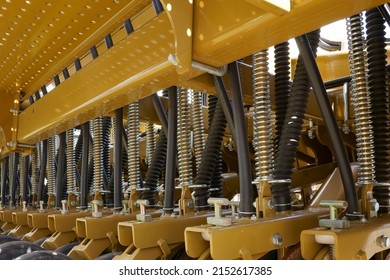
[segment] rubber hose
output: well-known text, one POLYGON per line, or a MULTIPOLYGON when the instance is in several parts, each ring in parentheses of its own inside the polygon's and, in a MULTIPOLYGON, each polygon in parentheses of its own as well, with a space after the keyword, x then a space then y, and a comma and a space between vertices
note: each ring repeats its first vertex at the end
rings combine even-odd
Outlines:
POLYGON ((290 79, 290 67, 289 46, 289 42, 285 42, 275 46, 275 52, 274 50, 275 58, 275 113, 276 117, 275 126, 275 150, 276 152, 279 142, 282 131, 291 92, 290 79))
POLYGON ((386 63, 385 22, 377 8, 366 11, 367 46, 368 80, 369 93, 371 100, 372 115, 374 142, 374 150, 376 177, 378 184, 374 186, 373 195, 377 200, 380 206, 379 213, 390 213, 390 132, 389 98, 386 71, 386 63))
POLYGON ((155 198, 155 194, 161 173, 165 164, 166 157, 167 151, 167 139, 163 129, 160 129, 159 137, 157 142, 156 147, 153 153, 150 165, 146 173, 144 185, 144 189, 149 189, 142 192, 141 199, 145 199, 149 201, 149 205, 155 205, 156 203, 155 198))
POLYGON ((222 142, 227 123, 220 101, 218 99, 216 106, 215 111, 213 115, 213 119, 209 128, 209 133, 205 147, 203 151, 202 158, 197 175, 195 181, 195 185, 204 185, 204 187, 199 187, 195 188, 194 194, 195 202, 195 208, 197 211, 209 208, 207 201, 209 197, 209 188, 213 174, 217 164, 218 158, 218 153, 222 144, 222 142))
MULTIPOLYGON (((217 158, 216 167, 215 165, 214 173, 211 179, 210 186, 210 197, 222 197, 222 169, 223 165, 222 156, 222 151, 221 146, 220 146, 217 158)), ((208 126, 211 127, 211 124, 218 100, 218 96, 209 95, 208 98, 208 126)))
POLYGON ((88 141, 89 135, 90 126, 89 122, 85 122, 87 123, 82 124, 81 135, 79 136, 83 138, 82 142, 81 173, 80 196, 80 208, 83 210, 88 208, 88 198, 89 174, 88 170, 89 168, 88 164, 89 160, 89 139, 88 141))
MULTIPOLYGON (((292 90, 287 109, 276 157, 273 177, 275 181, 271 183, 271 190, 275 206, 275 210, 278 212, 291 210, 290 182, 296 156, 305 113, 307 105, 310 86, 309 78, 306 71, 302 58, 299 55, 294 78, 292 86, 292 90)), ((317 30, 307 34, 314 55, 316 55, 317 48, 320 36, 319 30, 317 30)))

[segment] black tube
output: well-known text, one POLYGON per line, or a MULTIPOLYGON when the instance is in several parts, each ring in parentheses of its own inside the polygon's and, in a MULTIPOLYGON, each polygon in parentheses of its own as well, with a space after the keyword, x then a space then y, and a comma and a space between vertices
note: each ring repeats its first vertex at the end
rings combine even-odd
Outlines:
POLYGON ((232 105, 234 121, 236 132, 236 147, 238 156, 240 191, 240 216, 252 216, 254 213, 254 208, 252 204, 254 201, 254 195, 252 185, 251 170, 251 166, 249 154, 248 137, 243 101, 240 78, 239 75, 237 62, 233 62, 228 65, 228 71, 229 83, 232 94, 232 105))
POLYGON ((81 131, 82 135, 81 135, 83 139, 82 142, 81 173, 80 195, 80 208, 83 209, 87 209, 88 207, 88 180, 89 174, 88 170, 89 154, 89 142, 90 130, 90 126, 89 122, 87 122, 83 124, 82 125, 81 131))
POLYGON ((64 133, 59 134, 59 138, 60 144, 59 142, 58 157, 57 171, 56 186, 56 203, 55 207, 57 208, 61 208, 61 200, 65 198, 63 196, 62 198, 63 192, 64 188, 65 190, 64 181, 64 176, 66 161, 66 132, 62 132, 64 133))
POLYGON ((174 208, 174 196, 176 167, 177 147, 177 116, 178 118, 177 109, 177 87, 173 86, 168 89, 169 104, 168 117, 169 124, 168 126, 167 149, 166 167, 165 180, 165 185, 164 208, 164 213, 168 214, 173 212, 174 208))
POLYGON ((122 144, 123 137, 122 139, 123 116, 123 108, 120 108, 115 111, 115 131, 114 162, 114 207, 115 211, 120 211, 122 208, 122 159, 123 161, 122 154, 123 149, 122 144))
POLYGON ((389 126, 390 120, 388 84, 388 78, 386 72, 386 61, 385 22, 377 8, 366 11, 366 29, 367 39, 366 43, 367 49, 368 83, 369 96, 371 100, 371 110, 374 141, 375 172, 375 176, 377 183, 374 187, 373 192, 374 198, 378 201, 380 208, 378 213, 390 213, 390 128, 389 126))
POLYGON ((227 93, 225 85, 223 80, 222 77, 218 76, 212 75, 215 87, 222 106, 226 120, 232 135, 233 140, 236 141, 236 131, 234 123, 233 113, 231 103, 227 93))
POLYGON ((197 185, 194 192, 195 205, 195 209, 198 211, 203 210, 209 208, 207 201, 209 197, 209 189, 213 176, 215 172, 218 161, 218 157, 221 147, 223 139, 224 132, 226 127, 226 119, 223 111, 221 102, 219 97, 218 99, 211 124, 209 128, 209 133, 205 147, 202 154, 202 159, 198 169, 197 176, 195 180, 195 185, 197 185), (202 188, 201 185, 205 185, 202 188))
POLYGON ((39 174, 40 174, 39 178, 38 187, 38 195, 37 200, 38 202, 43 200, 44 199, 45 183, 45 176, 47 164, 47 151, 48 141, 47 139, 42 141, 42 156, 40 170, 39 174))
POLYGON ((158 140, 152 157, 151 162, 146 174, 145 179, 144 188, 150 190, 145 190, 142 192, 141 199, 145 199, 148 200, 150 205, 155 205, 155 194, 159 180, 160 175, 163 169, 165 163, 167 151, 167 139, 163 129, 160 131, 158 140))
POLYGON ((359 211, 357 196, 355 189, 355 185, 350 165, 345 147, 329 101, 325 87, 324 87, 322 79, 307 37, 305 35, 295 38, 308 75, 314 90, 314 93, 326 126, 330 135, 330 139, 333 145, 336 159, 340 172, 346 198, 348 204, 347 213, 352 214, 359 211))
POLYGON ((154 107, 159 119, 165 134, 166 135, 168 135, 168 121, 165 110, 163 106, 159 96, 156 93, 151 96, 154 107))
MULTIPOLYGON (((309 95, 310 83, 305 67, 300 56, 299 56, 296 68, 294 79, 283 126, 282 133, 281 133, 275 160, 273 176, 274 181, 271 184, 271 190, 276 212, 289 211, 291 208, 290 181, 294 166, 295 160, 297 153, 299 140, 301 135, 302 128, 309 95)), ((310 33, 310 42, 315 50, 317 50, 319 35, 319 29, 310 33)))
POLYGON ((275 59, 275 119, 276 117, 275 126, 275 155, 276 157, 277 149, 279 144, 288 105, 289 98, 291 93, 290 70, 290 64, 289 41, 276 45, 274 51, 275 59))

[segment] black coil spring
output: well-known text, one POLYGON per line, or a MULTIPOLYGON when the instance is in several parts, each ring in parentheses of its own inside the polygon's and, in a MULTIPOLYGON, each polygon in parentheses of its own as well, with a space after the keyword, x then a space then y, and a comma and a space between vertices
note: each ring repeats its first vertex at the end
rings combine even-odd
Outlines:
POLYGON ((149 189, 142 192, 141 199, 145 199, 148 200, 150 205, 156 205, 155 197, 155 193, 159 182, 160 175, 162 172, 165 164, 167 151, 167 138, 162 128, 159 133, 159 137, 157 142, 156 147, 153 153, 150 165, 146 173, 144 187, 145 189, 149 189))
POLYGON ((374 141, 375 151, 374 149, 376 177, 378 184, 374 187, 373 194, 380 205, 380 212, 390 212, 390 187, 386 183, 390 183, 390 131, 389 96, 387 88, 386 65, 386 56, 385 29, 384 20, 379 11, 375 8, 366 12, 367 46, 368 78, 368 84, 372 107, 372 114, 374 141))
POLYGON ((290 81, 290 67, 289 46, 289 42, 285 42, 275 46, 274 55, 275 53, 275 113, 276 117, 275 128, 275 150, 276 152, 279 142, 282 131, 286 113, 291 90, 290 81))
MULTIPOLYGON (((296 68, 294 79, 292 86, 292 90, 288 105, 279 144, 275 164, 273 176, 275 180, 282 180, 271 183, 271 190, 275 205, 275 210, 278 212, 290 210, 291 206, 290 185, 289 181, 291 177, 297 152, 298 144, 300 137, 303 124, 304 116, 306 110, 310 85, 309 79, 302 59, 299 56, 296 68)), ((310 44, 315 56, 320 36, 319 29, 307 34, 310 44)))
POLYGON ((224 132, 226 128, 227 122, 221 104, 218 99, 216 106, 213 116, 211 124, 209 128, 209 133, 205 148, 203 151, 201 164, 200 164, 197 176, 195 180, 195 185, 205 185, 205 187, 199 187, 195 188, 194 194, 195 202, 195 208, 197 211, 209 208, 207 201, 209 197, 209 188, 212 178, 214 174, 218 159, 218 154, 220 150, 222 143, 224 132))

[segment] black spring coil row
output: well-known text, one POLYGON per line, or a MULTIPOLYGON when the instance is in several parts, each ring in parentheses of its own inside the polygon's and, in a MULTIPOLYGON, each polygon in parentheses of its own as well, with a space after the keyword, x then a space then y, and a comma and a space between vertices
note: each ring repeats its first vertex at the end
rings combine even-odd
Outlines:
POLYGON ((197 176, 195 180, 195 185, 199 186, 204 185, 204 187, 199 187, 195 188, 194 194, 195 202, 195 209, 198 211, 203 210, 209 208, 207 201, 209 197, 209 188, 212 178, 214 174, 218 159, 218 154, 221 147, 224 133, 227 123, 221 104, 218 99, 210 128, 209 126, 209 133, 207 141, 205 147, 203 151, 201 164, 200 164, 197 176))
POLYGON ((390 126, 389 103, 389 98, 386 73, 386 63, 385 22, 379 11, 375 8, 366 12, 367 43, 368 79, 368 84, 372 107, 372 116, 374 141, 375 151, 374 149, 376 177, 378 184, 374 187, 373 194, 380 205, 380 213, 390 213, 390 207, 390 180, 390 126))
MULTIPOLYGON (((223 167, 222 150, 222 146, 221 146, 218 153, 217 160, 213 175, 210 184, 210 197, 222 197, 222 183, 223 179, 222 177, 223 167)), ((218 99, 218 97, 217 96, 209 95, 208 98, 208 126, 211 127, 212 120, 216 107, 218 99)))
POLYGON ((151 162, 145 177, 144 188, 150 190, 145 190, 142 192, 141 199, 145 199, 148 200, 150 205, 155 205, 156 203, 155 199, 155 195, 159 181, 160 175, 162 172, 166 161, 167 147, 167 138, 165 134, 163 129, 160 129, 159 137, 157 142, 156 147, 153 153, 151 162))
POLYGON ((275 152, 277 149, 278 145, 282 131, 286 113, 291 90, 290 83, 290 67, 289 46, 289 42, 285 42, 274 46, 276 47, 274 51, 275 55, 275 113, 276 117, 275 128, 275 152))
MULTIPOLYGON (((276 212, 287 211, 291 209, 290 181, 293 169, 299 141, 303 124, 304 116, 306 110, 310 85, 309 79, 302 59, 299 56, 293 83, 291 95, 289 101, 285 119, 275 162, 275 167, 273 175, 275 182, 272 182, 271 187, 272 194, 274 201, 276 212)), ((312 49, 315 56, 320 36, 319 29, 307 34, 312 49)))

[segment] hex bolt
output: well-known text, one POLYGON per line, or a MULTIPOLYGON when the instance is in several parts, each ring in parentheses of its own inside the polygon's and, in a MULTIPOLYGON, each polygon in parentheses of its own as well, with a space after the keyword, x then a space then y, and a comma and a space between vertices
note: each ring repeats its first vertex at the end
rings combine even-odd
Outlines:
POLYGON ((389 248, 390 246, 390 238, 384 235, 383 235, 381 236, 380 237, 380 243, 381 247, 385 248, 389 248))
POLYGON ((274 234, 272 237, 272 241, 273 245, 277 246, 281 246, 283 242, 283 240, 282 236, 278 233, 274 234))
POLYGON ((380 206, 376 199, 371 199, 369 202, 370 206, 370 210, 373 211, 377 212, 378 210, 379 212, 379 206, 380 206))

